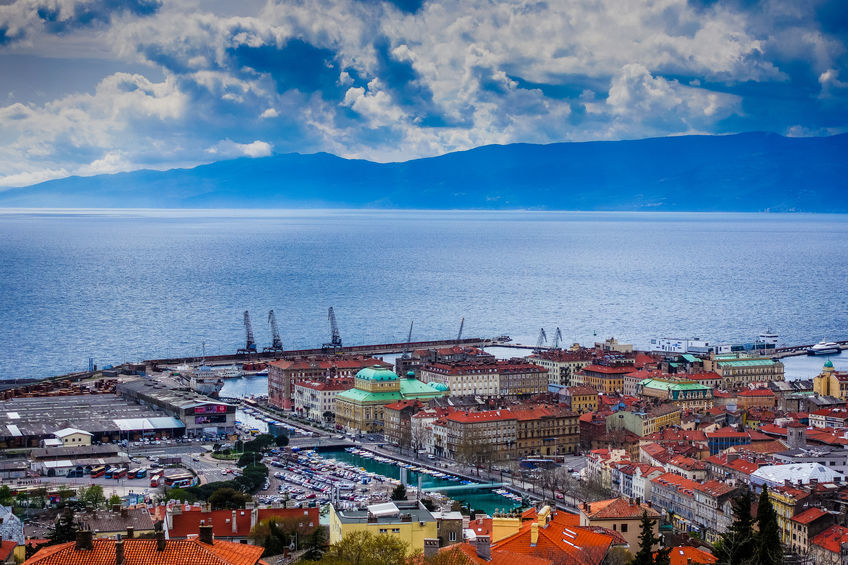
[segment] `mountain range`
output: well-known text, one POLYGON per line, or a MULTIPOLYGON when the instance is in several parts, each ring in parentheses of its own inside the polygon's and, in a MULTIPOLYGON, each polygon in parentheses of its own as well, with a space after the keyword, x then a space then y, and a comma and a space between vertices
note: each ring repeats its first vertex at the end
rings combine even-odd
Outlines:
POLYGON ((815 138, 795 138, 756 132, 722 136, 687 136, 619 141, 494 145, 404 162, 384 163, 347 159, 328 154, 286 154, 221 161, 188 169, 150 170, 86 177, 70 177, 0 192, 0 207, 191 208, 323 208, 614 210, 697 211, 848 212, 848 134, 815 138))

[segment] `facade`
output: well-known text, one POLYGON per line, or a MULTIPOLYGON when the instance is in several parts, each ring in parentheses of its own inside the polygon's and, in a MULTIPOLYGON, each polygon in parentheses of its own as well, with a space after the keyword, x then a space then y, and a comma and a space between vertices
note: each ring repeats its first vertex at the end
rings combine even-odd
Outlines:
POLYGON ((698 531, 699 527, 695 518, 695 494, 696 488, 700 483, 672 473, 666 473, 652 480, 650 500, 656 508, 662 509, 672 522, 675 530, 687 532, 698 531))
POLYGON ((586 366, 576 374, 576 384, 581 384, 589 386, 598 391, 606 394, 621 393, 623 390, 623 375, 636 371, 633 365, 619 365, 613 366, 592 364, 586 366))
POLYGON ((834 518, 832 514, 817 507, 813 507, 807 509, 793 517, 790 521, 790 534, 784 542, 795 554, 806 555, 810 553, 810 540, 833 524, 834 518))
POLYGON ((398 446, 402 449, 408 449, 413 445, 412 416, 417 412, 422 409, 421 403, 417 400, 412 400, 403 400, 388 404, 383 407, 384 427, 384 436, 386 441, 393 445, 398 446))
POLYGON ((354 387, 354 379, 349 377, 340 377, 321 381, 302 380, 294 383, 294 411, 300 415, 317 422, 327 422, 333 419, 335 414, 335 398, 338 393, 354 387))
POLYGON ((662 404, 645 411, 619 411, 609 415, 606 420, 607 431, 625 429, 641 437, 648 435, 672 426, 680 425, 681 419, 681 408, 670 404, 662 404))
POLYGON ((335 424, 351 431, 368 433, 384 431, 384 407, 389 404, 403 400, 427 400, 442 396, 443 392, 421 382, 412 374, 400 379, 393 371, 380 365, 360 370, 356 375, 353 388, 337 394, 335 400, 335 424))
POLYGON ((548 378, 548 383, 568 387, 572 385, 574 375, 584 367, 592 363, 594 356, 591 350, 580 349, 576 351, 566 350, 552 350, 540 352, 527 357, 527 361, 539 365, 547 370, 548 378))
POLYGON ((809 547, 810 547, 809 554, 813 562, 819 565, 845 565, 848 561, 848 527, 837 525, 833 525, 812 538, 809 547))
POLYGON ((330 355, 319 355, 319 356, 279 360, 268 363, 268 399, 270 404, 285 410, 293 410, 295 402, 294 395, 295 390, 294 385, 301 381, 320 381, 342 377, 353 378, 362 368, 378 366, 389 369, 392 365, 375 358, 361 356, 345 355, 338 356, 330 355))
POLYGON ((54 432, 54 436, 61 441, 64 446, 69 447, 88 445, 91 445, 92 434, 86 431, 73 428, 66 428, 54 432))
POLYGON ((560 402, 568 409, 578 414, 597 411, 598 407, 599 397, 597 391, 591 387, 584 385, 568 386, 561 389, 558 393, 560 402))
POLYGON ((754 357, 749 357, 745 354, 713 355, 704 361, 704 370, 714 372, 721 376, 723 389, 733 390, 745 387, 753 383, 780 381, 784 381, 784 367, 781 362, 770 358, 754 357))
POLYGON ((422 365, 420 369, 420 379, 432 385, 440 384, 447 387, 451 396, 472 395, 494 397, 510 397, 515 398, 526 397, 547 392, 548 380, 547 369, 519 358, 509 360, 469 360, 451 363, 439 362, 422 365))
POLYGON ((700 528, 703 538, 711 544, 718 540, 721 533, 728 531, 733 520, 732 500, 738 493, 738 489, 723 482, 711 480, 697 484, 694 488, 694 503, 695 512, 694 521, 700 528))
POLYGON ((368 531, 378 536, 391 534, 407 543, 410 553, 423 552, 425 548, 425 539, 438 539, 437 523, 433 515, 419 501, 396 501, 387 503, 371 505, 364 510, 338 510, 331 503, 329 511, 329 544, 337 543, 346 535, 356 531, 368 531))
POLYGON ((757 388, 755 389, 748 389, 740 390, 737 394, 737 408, 740 410, 746 410, 754 408, 773 409, 776 405, 776 398, 773 392, 767 388, 757 388))
POLYGON ((639 536, 641 529, 641 520, 644 512, 652 522, 654 536, 658 535, 659 512, 648 503, 638 503, 633 500, 621 497, 589 503, 583 503, 580 508, 580 526, 603 527, 618 533, 627 541, 631 548, 639 548, 639 536))
POLYGON ((848 372, 844 372, 836 371, 832 363, 829 359, 824 365, 822 372, 813 379, 813 389, 814 393, 824 396, 828 396, 835 397, 842 400, 848 400, 848 372))

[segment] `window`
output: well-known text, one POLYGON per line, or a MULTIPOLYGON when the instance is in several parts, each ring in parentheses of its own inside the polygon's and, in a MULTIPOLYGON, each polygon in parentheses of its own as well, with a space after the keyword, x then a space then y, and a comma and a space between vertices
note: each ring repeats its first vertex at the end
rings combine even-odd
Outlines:
POLYGON ((456 541, 456 533, 455 531, 451 531, 449 534, 449 541, 453 541, 452 542, 456 541))
POLYGON ((623 533, 626 533, 628 530, 628 526, 626 523, 622 523, 624 524, 621 524, 621 530, 619 530, 623 533))
POLYGON ((393 528, 392 531, 392 533, 400 533, 400 529, 398 528, 393 528))
POLYGON ((380 534, 384 534, 388 532, 388 530, 384 528, 380 528, 379 531, 380 534))

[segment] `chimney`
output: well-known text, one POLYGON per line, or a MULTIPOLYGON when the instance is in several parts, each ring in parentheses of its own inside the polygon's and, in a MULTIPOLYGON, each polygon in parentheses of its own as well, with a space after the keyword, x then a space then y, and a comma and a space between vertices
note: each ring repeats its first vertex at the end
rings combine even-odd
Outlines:
POLYGON ((232 520, 231 518, 232 526, 232 534, 236 534, 238 530, 237 525, 237 511, 233 509, 232 514, 232 520))
POLYGON ((76 534, 75 550, 93 550, 93 532, 90 530, 78 530, 76 534))
MULTIPOLYGON (((477 536, 475 541, 477 557, 486 561, 491 561, 491 540, 490 536, 477 536)), ((538 531, 536 528, 536 537, 538 537, 538 531)), ((534 528, 536 525, 534 522, 534 528)))
POLYGON ((539 533, 539 526, 538 522, 531 523, 531 538, 530 543, 531 547, 535 547, 538 541, 539 533))
POLYGON ((127 529, 126 538, 129 539, 133 539, 134 537, 134 527, 132 526, 128 526, 127 529))
POLYGON ((120 512, 122 506, 119 504, 113 504, 111 508, 113 512, 118 513, 116 512, 120 512))
POLYGON ((426 559, 434 558, 438 554, 439 546, 439 538, 424 538, 424 544, 423 557, 426 559))
POLYGON ((213 525, 201 525, 199 528, 199 532, 198 539, 199 541, 208 545, 213 545, 213 525))
POLYGON ((156 550, 159 552, 164 552, 166 545, 165 534, 163 530, 158 530, 156 533, 156 550))
POLYGON ((121 517, 125 518, 128 517, 128 508, 122 506, 120 509, 121 517))
POLYGON ((119 539, 115 543, 115 565, 124 565, 124 541, 119 539))

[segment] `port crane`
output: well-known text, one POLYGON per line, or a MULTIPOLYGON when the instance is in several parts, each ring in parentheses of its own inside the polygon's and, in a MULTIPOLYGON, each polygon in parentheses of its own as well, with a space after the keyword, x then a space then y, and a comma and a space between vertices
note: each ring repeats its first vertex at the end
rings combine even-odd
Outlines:
POLYGON ((456 340, 458 344, 461 340, 464 324, 464 316, 461 320, 461 324, 460 325, 458 334, 456 340))
POLYGON ((272 334, 272 346, 263 348, 263 352, 283 352, 284 350, 282 341, 278 329, 274 311, 273 309, 269 311, 268 318, 268 322, 270 326, 272 334))
POLYGON ((337 324, 333 307, 331 306, 328 311, 328 319, 330 323, 331 335, 331 342, 323 344, 323 349, 338 349, 342 347, 342 342, 337 324))
POLYGON ((244 324, 246 332, 246 347, 237 350, 237 354, 247 354, 256 353, 257 349, 252 329, 249 313, 249 311, 245 310, 244 315, 244 324))
POLYGON ((543 351, 544 346, 547 342, 547 337, 544 328, 540 328, 540 332, 537 341, 536 347, 534 350, 535 353, 539 353, 543 351))
POLYGON ((405 346, 402 354, 402 358, 406 359, 410 358, 410 346, 412 335, 414 320, 412 320, 410 326, 408 335, 405 346))
POLYGON ((554 340, 553 349, 560 349, 562 342, 562 336, 561 331, 559 327, 557 327, 556 330, 554 340))

